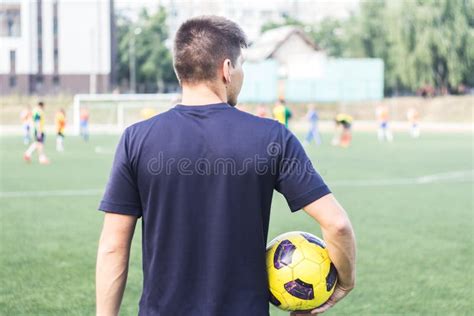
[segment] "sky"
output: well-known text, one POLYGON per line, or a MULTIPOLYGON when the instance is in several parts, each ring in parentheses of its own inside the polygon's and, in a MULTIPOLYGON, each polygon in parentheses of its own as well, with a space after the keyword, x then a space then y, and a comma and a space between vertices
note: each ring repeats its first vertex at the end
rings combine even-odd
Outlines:
MULTIPOLYGON (((357 9, 358 6, 361 0, 242 0, 238 1, 234 0, 234 2, 251 10, 253 8, 271 8, 280 5, 295 3, 303 7, 317 7, 318 18, 329 17, 341 18, 348 16, 351 11, 357 9)), ((124 10, 131 13, 136 12, 142 7, 146 7, 150 9, 156 8, 160 3, 166 7, 173 1, 178 6, 182 7, 189 3, 190 5, 200 3, 200 0, 115 0, 115 5, 118 10, 124 10)), ((206 0, 207 3, 212 2, 219 4, 233 2, 228 0, 206 0)), ((209 12, 211 15, 213 12, 209 12)))

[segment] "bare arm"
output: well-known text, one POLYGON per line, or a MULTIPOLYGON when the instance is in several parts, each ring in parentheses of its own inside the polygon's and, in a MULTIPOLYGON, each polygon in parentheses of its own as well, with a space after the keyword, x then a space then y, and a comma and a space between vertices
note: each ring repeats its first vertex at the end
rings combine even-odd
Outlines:
MULTIPOLYGON (((326 243, 330 258, 337 270, 338 274, 338 280, 336 288, 332 296, 326 303, 312 311, 311 313, 315 314, 324 312, 348 294, 352 290, 355 285, 355 261, 356 251, 355 238, 351 223, 345 211, 332 194, 329 194, 303 208, 304 210, 320 224, 323 236, 326 243)), ((294 316, 300 313, 293 313, 294 316)))
POLYGON ((355 281, 355 238, 351 223, 345 211, 332 194, 328 194, 320 199, 306 206, 304 210, 320 224, 324 240, 326 241, 328 250, 330 257, 338 272, 338 283, 344 288, 350 289, 354 287, 355 281))
POLYGON ((130 248, 137 219, 137 217, 112 213, 105 213, 104 222, 98 249, 96 271, 96 314, 99 316, 114 316, 118 314, 126 283, 127 277, 130 248))

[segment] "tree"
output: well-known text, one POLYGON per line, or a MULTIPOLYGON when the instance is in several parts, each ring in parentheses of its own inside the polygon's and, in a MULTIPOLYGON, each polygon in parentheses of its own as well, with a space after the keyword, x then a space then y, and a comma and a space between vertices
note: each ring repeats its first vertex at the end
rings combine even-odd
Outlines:
POLYGON ((372 0, 362 2, 358 11, 346 20, 327 18, 314 25, 306 25, 295 19, 288 17, 281 23, 268 23, 263 26, 262 31, 285 25, 299 25, 312 37, 316 44, 330 56, 337 57, 370 58, 381 58, 384 62, 385 94, 412 93, 425 86, 432 86, 439 92, 457 92, 461 85, 474 86, 474 14, 474 2, 470 0, 402 0, 398 1, 372 0))
POLYGON ((329 56, 338 57, 343 57, 346 52, 345 43, 346 45, 345 35, 346 37, 345 31, 343 27, 343 22, 339 20, 331 18, 325 18, 318 24, 314 25, 311 29, 309 33, 310 36, 316 44, 326 52, 329 56))
POLYGON ((399 91, 414 91, 426 85, 434 86, 439 92, 450 91, 456 91, 461 84, 472 85, 473 81, 472 77, 474 56, 473 35, 473 3, 467 0, 404 0, 402 1, 368 1, 361 4, 360 13, 346 22, 345 29, 349 35, 345 38, 351 42, 343 46, 348 50, 343 55, 357 57, 375 57, 382 58, 385 63, 385 82, 386 92, 391 93, 399 91))
POLYGON ((142 9, 139 15, 137 23, 133 23, 128 17, 119 15, 117 21, 119 68, 118 74, 119 78, 119 82, 125 82, 129 83, 130 73, 130 49, 131 41, 135 41, 136 77, 137 86, 139 92, 162 92, 169 88, 177 85, 177 80, 174 73, 171 54, 169 49, 166 45, 168 38, 168 31, 166 25, 166 10, 161 6, 156 13, 150 15, 146 9, 142 9), (139 34, 136 34, 136 29, 140 30, 139 34))
POLYGON ((261 28, 261 33, 265 32, 269 30, 289 25, 298 26, 304 27, 306 25, 300 21, 289 16, 285 16, 283 21, 279 22, 271 21, 263 24, 261 28))

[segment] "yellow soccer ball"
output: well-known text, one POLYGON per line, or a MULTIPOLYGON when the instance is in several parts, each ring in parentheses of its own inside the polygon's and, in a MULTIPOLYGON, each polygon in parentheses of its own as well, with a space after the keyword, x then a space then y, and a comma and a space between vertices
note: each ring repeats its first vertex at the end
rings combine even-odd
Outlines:
POLYGON ((329 257, 326 247, 325 242, 319 238, 311 234, 303 232, 290 232, 281 235, 272 240, 267 246, 266 255, 266 264, 267 268, 270 293, 270 302, 279 308, 287 311, 308 310, 313 309, 325 303, 333 293, 337 280, 337 272, 329 257))

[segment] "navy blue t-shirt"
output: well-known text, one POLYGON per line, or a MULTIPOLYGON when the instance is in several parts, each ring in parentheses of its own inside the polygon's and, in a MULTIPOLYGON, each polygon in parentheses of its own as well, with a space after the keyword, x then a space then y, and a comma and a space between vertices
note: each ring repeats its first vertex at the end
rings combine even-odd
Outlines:
POLYGON ((118 145, 108 184, 99 210, 142 217, 143 290, 140 302, 140 315, 192 315, 215 316, 243 315, 260 316, 269 315, 267 277, 265 263, 265 253, 272 196, 274 188, 284 195, 292 212, 296 211, 331 192, 315 170, 297 138, 284 126, 276 121, 257 117, 239 110, 225 103, 198 106, 178 105, 166 112, 127 128, 118 145))

